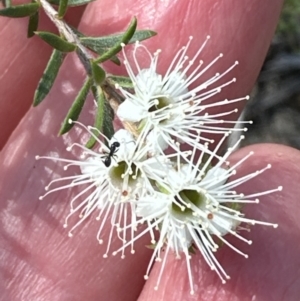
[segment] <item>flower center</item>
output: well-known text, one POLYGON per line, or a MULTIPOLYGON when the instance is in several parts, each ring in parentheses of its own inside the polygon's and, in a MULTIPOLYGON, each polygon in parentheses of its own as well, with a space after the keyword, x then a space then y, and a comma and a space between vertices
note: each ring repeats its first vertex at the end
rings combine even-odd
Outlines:
POLYGON ((206 196, 202 193, 195 190, 183 190, 179 192, 179 193, 175 198, 175 202, 172 203, 172 209, 173 213, 180 217, 182 217, 191 216, 194 210, 190 208, 192 204, 199 208, 205 205, 206 203, 206 196))
POLYGON ((130 166, 124 161, 120 161, 122 162, 118 162, 118 166, 114 167, 112 167, 110 171, 110 175, 112 182, 115 186, 123 186, 123 184, 126 180, 128 186, 135 184, 134 183, 141 174, 140 170, 137 167, 133 162, 130 166))
POLYGON ((158 100, 158 104, 152 106, 148 111, 149 112, 154 112, 158 110, 162 109, 166 107, 170 104, 170 99, 166 97, 158 97, 157 100, 158 100))

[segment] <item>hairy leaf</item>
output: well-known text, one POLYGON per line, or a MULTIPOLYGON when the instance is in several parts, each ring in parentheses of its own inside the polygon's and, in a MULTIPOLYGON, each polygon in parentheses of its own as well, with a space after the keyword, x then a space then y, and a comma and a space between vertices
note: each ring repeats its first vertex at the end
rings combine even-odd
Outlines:
POLYGON ((110 58, 111 57, 115 55, 119 52, 120 52, 122 48, 121 43, 127 44, 133 36, 135 32, 137 24, 137 19, 134 17, 131 22, 128 28, 124 34, 122 36, 121 40, 112 47, 106 52, 98 58, 95 61, 95 62, 100 63, 104 62, 110 58))
POLYGON ((119 66, 121 65, 121 63, 118 57, 116 56, 112 56, 111 58, 110 56, 110 61, 111 61, 115 64, 119 66))
POLYGON ((5 9, 0 9, 0 16, 2 16, 14 18, 20 18, 29 16, 34 14, 38 11, 39 7, 39 4, 37 3, 28 3, 30 4, 25 4, 16 6, 12 6, 4 8, 5 9))
MULTIPOLYGON (((76 35, 81 38, 85 37, 84 34, 83 34, 74 27, 70 25, 69 26, 76 35)), ((115 64, 119 66, 121 65, 121 63, 118 57, 117 56, 113 56, 110 58, 110 62, 111 61, 115 64)), ((108 50, 107 48, 103 48, 103 50, 99 53, 101 54, 107 51, 108 50)), ((85 46, 88 48, 90 47, 85 46)))
POLYGON ((36 106, 42 102, 43 100, 47 95, 52 87, 57 75, 60 68, 66 55, 66 54, 55 49, 54 49, 49 60, 44 72, 39 82, 36 90, 34 95, 34 99, 33 106, 36 106))
POLYGON ((60 19, 63 18, 67 10, 68 6, 69 0, 60 0, 59 3, 58 16, 60 19))
POLYGON ((37 10, 37 12, 30 16, 29 19, 28 29, 27 33, 27 37, 29 38, 33 36, 34 36, 34 32, 37 30, 39 21, 39 13, 37 10))
POLYGON ((107 79, 108 80, 110 84, 115 85, 117 84, 124 88, 132 89, 133 88, 133 84, 130 78, 125 76, 108 76, 107 79))
MULTIPOLYGON (((69 7, 76 6, 84 5, 94 1, 96 0, 69 0, 68 3, 68 5, 69 7)), ((60 5, 60 0, 50 0, 49 3, 57 5, 60 5)))
POLYGON ((92 129, 93 134, 90 138, 86 144, 87 149, 88 148, 92 148, 95 144, 97 141, 95 137, 99 137, 99 132, 97 131, 102 131, 104 120, 104 105, 106 101, 105 95, 102 90, 100 86, 92 86, 92 92, 97 104, 97 109, 94 126, 97 130, 92 129))
POLYGON ((72 128, 74 124, 72 122, 70 125, 69 121, 70 119, 74 121, 76 121, 78 118, 81 112, 86 99, 90 90, 92 82, 92 78, 87 78, 85 81, 83 86, 76 97, 75 100, 72 105, 68 112, 62 125, 59 132, 59 135, 62 135, 66 133, 72 128))
POLYGON ((103 134, 109 139, 111 139, 113 136, 115 132, 113 125, 114 117, 114 112, 109 103, 107 102, 109 101, 105 101, 104 106, 104 115, 105 117, 102 132, 103 130, 103 134))
POLYGON ((114 116, 113 111, 107 101, 105 95, 102 90, 101 87, 97 86, 93 86, 92 89, 93 94, 98 106, 97 109, 95 122, 94 127, 98 130, 93 130, 93 134, 96 136, 92 136, 89 140, 86 145, 87 148, 91 148, 94 146, 97 141, 95 137, 99 137, 99 131, 100 131, 110 140, 114 133, 113 122, 114 116))
MULTIPOLYGON (((84 45, 95 52, 99 54, 103 54, 105 52, 110 48, 117 44, 119 45, 122 41, 123 34, 116 34, 104 37, 81 37, 80 39, 83 45, 84 45)), ((149 30, 137 30, 129 41, 128 44, 133 43, 137 41, 141 41, 150 38, 155 35, 156 35, 156 32, 149 30)))
POLYGON ((101 85, 105 79, 106 78, 106 74, 105 72, 98 64, 91 61, 91 63, 93 78, 94 80, 97 85, 101 85))
POLYGON ((39 37, 51 46, 56 49, 63 52, 71 52, 75 50, 76 49, 76 45, 73 44, 68 42, 59 36, 55 34, 48 32, 43 32, 39 31, 41 32, 35 32, 35 34, 39 36, 39 37))

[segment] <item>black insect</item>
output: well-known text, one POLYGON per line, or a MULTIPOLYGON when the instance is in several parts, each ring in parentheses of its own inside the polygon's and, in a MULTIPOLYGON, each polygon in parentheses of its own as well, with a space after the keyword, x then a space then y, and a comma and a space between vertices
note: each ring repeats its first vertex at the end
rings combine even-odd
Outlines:
POLYGON ((119 146, 120 148, 120 143, 116 141, 111 144, 109 148, 109 152, 104 156, 104 161, 103 161, 105 166, 108 167, 111 165, 111 160, 115 155, 118 150, 119 146))

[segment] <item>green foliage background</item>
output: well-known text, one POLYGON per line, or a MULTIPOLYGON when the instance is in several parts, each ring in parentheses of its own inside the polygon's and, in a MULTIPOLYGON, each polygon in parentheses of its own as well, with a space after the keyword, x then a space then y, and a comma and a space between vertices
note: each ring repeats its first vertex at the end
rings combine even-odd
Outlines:
POLYGON ((278 36, 285 39, 295 51, 300 52, 300 0, 285 0, 285 1, 276 33, 278 36))

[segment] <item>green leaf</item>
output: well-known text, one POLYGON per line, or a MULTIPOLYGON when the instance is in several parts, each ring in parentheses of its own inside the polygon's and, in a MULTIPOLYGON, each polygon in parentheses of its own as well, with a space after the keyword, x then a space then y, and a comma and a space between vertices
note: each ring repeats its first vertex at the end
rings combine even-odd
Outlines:
POLYGON ((127 33, 129 32, 129 38, 126 34, 116 34, 103 37, 86 37, 81 34, 79 36, 82 43, 85 46, 96 53, 102 55, 107 54, 98 62, 103 62, 109 58, 114 64, 121 65, 120 60, 113 54, 114 52, 118 53, 121 49, 120 44, 122 43, 126 44, 144 40, 150 38, 156 34, 156 32, 149 30, 139 30, 134 32, 133 36, 130 37, 132 33, 132 29, 136 29, 136 19, 134 18, 129 27, 127 33), (107 51, 113 51, 111 53, 107 51), (114 48, 111 50, 112 46, 114 48))
POLYGON ((60 0, 59 3, 58 14, 58 18, 62 19, 64 16, 67 10, 68 6, 69 0, 60 0))
POLYGON ((29 17, 29 21, 28 28, 27 37, 29 38, 33 36, 34 36, 34 32, 37 30, 39 21, 39 13, 37 10, 37 12, 29 17))
POLYGON ((133 84, 130 78, 131 77, 121 76, 108 76, 107 79, 108 80, 110 84, 115 85, 117 84, 124 88, 131 89, 133 88, 133 84))
POLYGON ((43 100, 47 95, 52 87, 57 75, 60 68, 66 55, 65 53, 59 51, 54 49, 49 60, 44 72, 39 82, 36 90, 34 95, 34 99, 33 106, 36 106, 42 102, 43 100))
POLYGON ((68 42, 59 36, 49 32, 45 32, 37 31, 34 33, 37 35, 43 40, 51 46, 56 49, 63 52, 71 52, 75 50, 76 49, 76 45, 73 44, 68 42))
POLYGON ((137 24, 137 19, 134 17, 131 22, 127 30, 126 31, 122 36, 121 41, 117 43, 106 52, 98 58, 94 62, 101 63, 107 60, 111 57, 115 55, 119 52, 121 51, 122 47, 121 45, 122 43, 127 44, 133 36, 135 32, 137 24))
MULTIPOLYGON (((103 37, 81 37, 80 39, 83 45, 84 45, 95 52, 101 55, 105 52, 110 48, 117 44, 120 44, 123 36, 123 34, 114 34, 116 35, 112 35, 103 37)), ((149 30, 137 30, 129 41, 128 44, 134 43, 135 42, 144 40, 156 35, 156 32, 149 30)))
POLYGON ((113 125, 114 117, 114 112, 113 110, 107 101, 105 101, 104 106, 104 115, 105 117, 103 126, 102 131, 105 136, 109 139, 111 139, 115 133, 113 125))
POLYGON ((121 62, 117 56, 113 56, 110 58, 110 62, 111 61, 115 64, 119 66, 121 65, 121 62))
POLYGON ((98 137, 99 133, 98 131, 101 131, 103 127, 104 119, 104 105, 106 101, 105 95, 102 90, 100 86, 92 86, 92 92, 95 99, 97 103, 97 109, 95 121, 94 126, 97 130, 92 129, 93 134, 90 138, 86 144, 87 149, 88 148, 92 148, 95 144, 97 142, 96 137, 98 137))
POLYGON ((2 16, 14 18, 20 18, 29 16, 34 14, 38 11, 39 7, 39 4, 37 3, 30 3, 28 4, 21 5, 15 6, 11 6, 0 10, 0 16, 2 16))
MULTIPOLYGON (((69 26, 75 34, 79 37, 84 37, 84 35, 79 31, 78 30, 78 29, 70 25, 69 26)), ((119 66, 121 65, 121 63, 118 57, 116 56, 112 56, 110 59, 113 63, 119 66)), ((109 49, 103 49, 100 54, 101 54, 108 50, 109 49)))
POLYGON ((98 106, 96 114, 96 117, 94 127, 98 130, 93 130, 94 137, 93 135, 89 140, 86 145, 87 148, 92 148, 95 144, 97 142, 96 137, 100 136, 99 135, 99 131, 103 131, 102 132, 109 140, 114 135, 114 131, 113 124, 114 115, 113 111, 107 101, 105 95, 102 90, 100 86, 94 86, 93 85, 92 90, 94 97, 97 102, 98 106))
POLYGON ((72 128, 74 124, 69 122, 69 120, 76 121, 78 118, 81 112, 86 99, 91 87, 92 82, 91 78, 87 78, 85 81, 83 86, 76 97, 75 100, 72 105, 68 112, 62 125, 59 132, 59 135, 62 135, 66 133, 72 128))
MULTIPOLYGON (((91 2, 96 1, 94 0, 70 0, 68 1, 68 5, 69 7, 76 6, 85 5, 91 2)), ((49 3, 56 5, 60 5, 60 0, 50 0, 49 3)))
POLYGON ((131 44, 136 42, 137 41, 142 41, 150 38, 158 34, 154 31, 150 30, 137 30, 129 41, 128 44, 131 44))
POLYGON ((92 72, 93 78, 95 82, 97 85, 101 85, 102 84, 106 77, 106 73, 105 72, 98 64, 91 61, 92 72))

